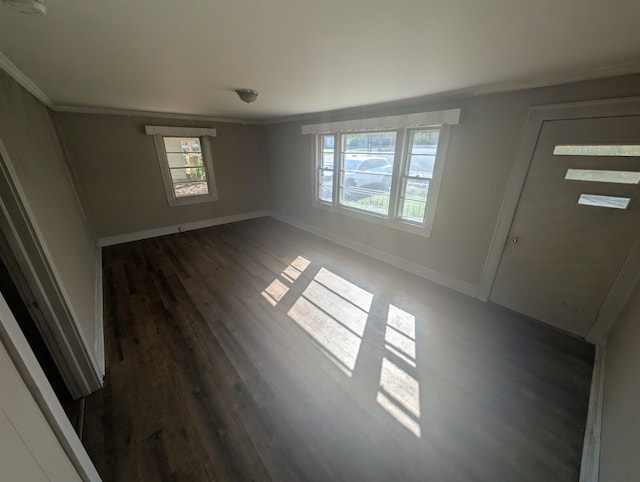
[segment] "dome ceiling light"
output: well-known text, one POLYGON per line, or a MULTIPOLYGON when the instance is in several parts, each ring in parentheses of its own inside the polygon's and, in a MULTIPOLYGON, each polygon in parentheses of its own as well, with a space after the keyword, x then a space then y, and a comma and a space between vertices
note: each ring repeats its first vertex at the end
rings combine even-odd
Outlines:
POLYGON ((236 89, 235 91, 238 95, 241 100, 247 103, 251 103, 255 101, 259 93, 255 90, 251 89, 236 89))

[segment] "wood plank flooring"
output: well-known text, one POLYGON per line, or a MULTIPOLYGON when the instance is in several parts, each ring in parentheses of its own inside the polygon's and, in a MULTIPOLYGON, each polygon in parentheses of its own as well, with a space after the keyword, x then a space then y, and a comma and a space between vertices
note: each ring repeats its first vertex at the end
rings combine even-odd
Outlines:
POLYGON ((84 444, 105 481, 335 481, 578 481, 594 351, 592 346, 536 322, 469 298, 269 218, 263 218, 110 247, 103 249, 107 369, 104 389, 86 399, 84 444))

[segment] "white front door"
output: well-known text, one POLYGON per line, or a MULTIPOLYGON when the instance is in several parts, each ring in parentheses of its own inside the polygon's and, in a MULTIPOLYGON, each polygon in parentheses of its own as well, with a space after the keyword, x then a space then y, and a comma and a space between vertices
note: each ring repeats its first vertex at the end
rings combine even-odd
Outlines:
POLYGON ((640 233, 640 174, 640 116, 544 121, 490 295, 491 301, 580 336, 586 336, 640 233))

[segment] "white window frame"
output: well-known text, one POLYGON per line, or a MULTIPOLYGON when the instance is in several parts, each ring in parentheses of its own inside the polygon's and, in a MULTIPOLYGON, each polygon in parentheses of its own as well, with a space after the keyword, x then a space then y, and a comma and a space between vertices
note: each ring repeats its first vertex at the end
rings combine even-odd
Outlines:
POLYGON ((451 109, 442 111, 334 122, 302 126, 302 135, 315 134, 316 139, 314 152, 313 197, 312 202, 315 207, 343 214, 426 237, 430 236, 433 229, 439 194, 450 135, 451 126, 459 123, 461 109, 451 109), (340 174, 343 163, 342 149, 343 135, 355 132, 392 132, 396 132, 396 147, 391 185, 388 216, 340 204, 340 174), (401 206, 401 196, 404 189, 404 180, 409 168, 411 134, 416 131, 431 130, 440 130, 434 165, 433 177, 430 181, 423 222, 419 223, 402 219, 401 206), (334 135, 334 159, 332 201, 324 201, 320 199, 320 181, 319 176, 322 158, 321 135, 334 135))
POLYGON ((210 139, 217 136, 216 129, 212 128, 175 127, 163 126, 150 126, 145 126, 146 134, 153 136, 158 160, 166 193, 168 204, 171 206, 178 206, 217 201, 218 196, 213 165, 212 149, 210 139), (208 194, 202 194, 177 197, 175 193, 164 142, 164 137, 184 137, 199 138, 201 146, 208 190, 208 194))

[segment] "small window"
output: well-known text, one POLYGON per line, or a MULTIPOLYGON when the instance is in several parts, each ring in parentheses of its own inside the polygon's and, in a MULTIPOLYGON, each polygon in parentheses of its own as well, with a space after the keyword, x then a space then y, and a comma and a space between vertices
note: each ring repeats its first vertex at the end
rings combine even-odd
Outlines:
POLYGON ((161 171, 169 204, 173 206, 213 201, 217 200, 217 196, 209 138, 216 135, 215 129, 162 127, 158 126, 147 126, 146 130, 148 135, 153 135, 161 171))
POLYGON ((627 197, 618 197, 601 195, 587 194, 581 194, 578 201, 578 204, 582 205, 615 209, 627 209, 630 203, 631 199, 627 197))
POLYGON ((633 157, 640 156, 640 145, 556 145, 553 152, 554 155, 573 156, 603 156, 626 157, 633 157))

